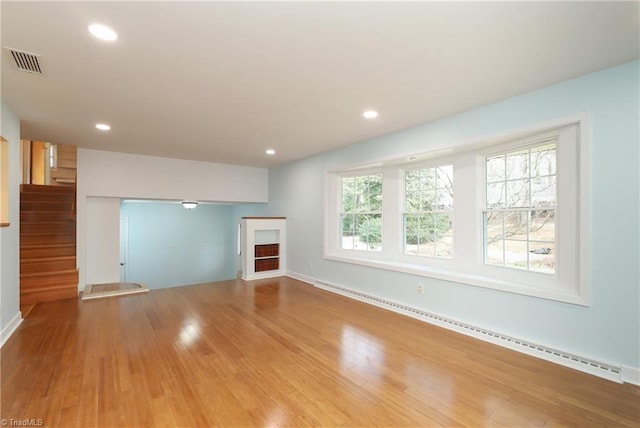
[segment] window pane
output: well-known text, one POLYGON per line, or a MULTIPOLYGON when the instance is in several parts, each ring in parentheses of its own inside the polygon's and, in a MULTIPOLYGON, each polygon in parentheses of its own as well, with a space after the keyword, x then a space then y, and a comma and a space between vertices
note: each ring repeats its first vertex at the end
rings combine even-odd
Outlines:
POLYGON ((405 253, 413 255, 418 255, 418 220, 417 216, 413 215, 404 215, 405 233, 405 253))
POLYGON ((381 211, 382 205, 382 175, 372 175, 367 177, 367 187, 368 211, 381 211))
POLYGON ((421 244, 429 242, 433 242, 435 238, 434 227, 434 221, 433 214, 422 214, 419 219, 419 244, 421 244))
POLYGON ((507 179, 529 178, 529 150, 521 151, 510 153, 506 155, 506 161, 507 179))
POLYGON ((421 205, 420 210, 423 211, 431 211, 435 209, 436 209, 435 204, 435 202, 436 194, 434 190, 430 190, 428 191, 423 191, 421 194, 421 205))
POLYGON ((355 191, 355 182, 354 178, 343 178, 342 185, 342 210, 345 212, 352 212, 355 208, 355 201, 354 197, 355 191))
POLYGON ((532 179, 531 184, 531 206, 536 207, 552 207, 556 205, 556 176, 545 176, 543 177, 537 177, 532 179))
POLYGON ((362 212, 367 211, 368 207, 365 198, 366 181, 365 181, 364 177, 355 177, 355 211, 362 212))
POLYGON ((435 257, 447 258, 451 258, 453 255, 453 244, 452 237, 444 237, 435 242, 435 257))
POLYGON ((406 204, 406 211, 419 211, 420 209, 420 196, 419 192, 408 192, 406 195, 405 206, 406 204))
POLYGON ((487 181, 488 183, 500 181, 504 181, 506 179, 505 174, 505 156, 501 155, 502 156, 492 157, 487 159, 486 164, 487 181))
POLYGON ((487 208, 500 208, 505 207, 505 199, 506 201, 505 192, 505 183, 503 182, 492 184, 487 184, 487 208))
POLYGON ((485 263, 493 265, 504 266, 504 240, 497 240, 497 241, 485 243, 485 263))
POLYGON ((555 243, 530 241, 529 249, 529 270, 550 274, 555 274, 555 243))
POLYGON ((507 181, 507 195, 508 207, 526 207, 530 206, 529 187, 529 179, 525 179, 521 180, 507 181))
POLYGON ((420 186, 422 190, 432 189, 435 188, 435 183, 436 179, 435 172, 435 168, 426 168, 420 170, 420 186))
POLYGON ((504 246, 505 250, 505 266, 508 267, 522 269, 528 269, 528 242, 526 241, 505 240, 504 246))
POLYGON ((437 175, 436 188, 443 188, 447 187, 451 188, 453 185, 453 165, 448 165, 446 166, 442 166, 437 168, 437 175))
POLYGON ((501 212, 489 212, 485 214, 485 237, 490 243, 503 238, 503 226, 504 214, 501 212))
POLYGON ((433 233, 436 239, 438 239, 444 236, 452 236, 453 232, 453 224, 452 215, 447 213, 439 213, 433 215, 433 233))
POLYGON ((434 243, 433 242, 429 242, 427 243, 422 243, 419 247, 419 254, 417 255, 428 257, 436 257, 437 255, 435 249, 434 243))
POLYGON ((529 239, 532 240, 550 243, 555 243, 555 210, 542 210, 540 211, 532 211, 529 220, 529 239))
POLYGON ((358 220, 358 241, 367 247, 363 249, 377 251, 381 250, 382 238, 382 214, 373 214, 369 215, 362 215, 358 220))
POLYGON ((341 244, 341 248, 348 249, 353 249, 355 236, 354 229, 354 216, 350 214, 342 215, 342 231, 341 235, 342 237, 341 244))
POLYGON ((414 192, 419 190, 420 180, 420 170, 406 170, 405 173, 405 192, 414 192))
POLYGON ((508 211, 504 213, 505 218, 504 225, 504 234, 505 238, 523 240, 527 240, 528 224, 528 213, 520 211, 508 211))
POLYGON ((439 210, 453 210, 453 189, 450 187, 444 188, 437 190, 437 204, 436 208, 439 210))
POLYGON ((556 174, 556 143, 552 143, 536 147, 531 149, 531 170, 532 168, 531 176, 536 177, 556 174))

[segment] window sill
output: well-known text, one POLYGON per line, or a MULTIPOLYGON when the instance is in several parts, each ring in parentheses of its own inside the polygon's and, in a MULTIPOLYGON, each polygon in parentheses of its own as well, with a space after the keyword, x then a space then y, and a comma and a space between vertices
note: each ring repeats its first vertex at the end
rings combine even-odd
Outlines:
POLYGON ((410 274, 441 280, 453 282, 464 285, 468 285, 486 288, 545 299, 583 306, 590 306, 583 298, 572 290, 562 290, 546 288, 536 288, 526 285, 475 274, 466 273, 453 270, 393 261, 365 259, 366 258, 349 257, 339 254, 325 254, 324 259, 381 269, 410 274))

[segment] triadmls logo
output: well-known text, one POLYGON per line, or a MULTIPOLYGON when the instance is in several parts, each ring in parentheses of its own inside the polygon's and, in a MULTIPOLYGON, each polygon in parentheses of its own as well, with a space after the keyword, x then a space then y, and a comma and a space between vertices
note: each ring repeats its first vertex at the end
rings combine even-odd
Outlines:
POLYGON ((26 418, 20 419, 8 418, 4 418, 0 420, 0 425, 4 426, 15 427, 39 427, 44 425, 44 420, 41 418, 26 418))

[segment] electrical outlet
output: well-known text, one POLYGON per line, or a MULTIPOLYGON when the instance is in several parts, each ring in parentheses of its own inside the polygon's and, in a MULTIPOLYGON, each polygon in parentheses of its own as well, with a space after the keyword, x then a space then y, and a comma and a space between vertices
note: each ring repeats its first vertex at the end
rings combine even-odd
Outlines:
POLYGON ((310 258, 308 261, 308 266, 309 272, 312 268, 312 262, 310 258))
POLYGON ((417 289, 418 293, 422 295, 423 293, 424 295, 424 285, 421 283, 419 283, 417 289))

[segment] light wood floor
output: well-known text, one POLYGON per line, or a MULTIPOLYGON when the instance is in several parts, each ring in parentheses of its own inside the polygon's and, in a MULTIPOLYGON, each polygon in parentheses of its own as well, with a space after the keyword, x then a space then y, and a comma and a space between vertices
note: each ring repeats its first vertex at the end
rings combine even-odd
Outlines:
POLYGON ((613 383, 444 330, 419 321, 326 292, 288 278, 247 283, 239 280, 153 291, 145 294, 85 301, 75 299, 37 304, 2 350, 2 373, 1 417, 10 419, 41 418, 45 426, 83 427, 204 426, 562 426, 640 426, 640 387, 613 383))

